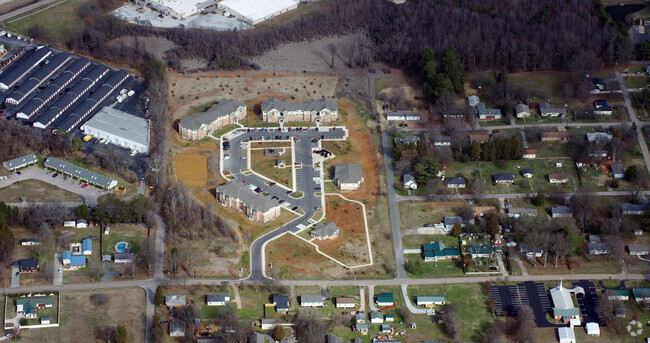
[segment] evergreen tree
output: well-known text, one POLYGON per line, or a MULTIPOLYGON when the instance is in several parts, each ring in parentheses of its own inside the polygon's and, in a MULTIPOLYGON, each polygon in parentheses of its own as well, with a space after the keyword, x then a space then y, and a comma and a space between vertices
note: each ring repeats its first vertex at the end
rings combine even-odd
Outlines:
POLYGON ((464 90, 464 83, 466 79, 466 74, 464 66, 461 61, 460 57, 453 46, 450 45, 443 53, 442 62, 442 69, 449 79, 456 93, 462 93, 464 90))
POLYGON ((481 144, 475 141, 471 143, 471 159, 476 161, 482 159, 482 153, 481 144))

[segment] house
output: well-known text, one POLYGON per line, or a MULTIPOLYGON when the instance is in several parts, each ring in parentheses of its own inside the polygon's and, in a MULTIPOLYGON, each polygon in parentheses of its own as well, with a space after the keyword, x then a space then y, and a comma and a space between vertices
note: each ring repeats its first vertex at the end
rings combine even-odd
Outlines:
POLYGON ((465 225, 463 218, 459 216, 446 216, 448 217, 444 217, 443 221, 444 227, 444 231, 451 231, 456 223, 459 223, 463 229, 465 225))
POLYGON ((586 332, 588 336, 600 336, 600 331, 598 323, 592 322, 588 322, 590 323, 586 323, 586 332))
POLYGON ((573 330, 573 327, 559 327, 558 330, 558 335, 559 343, 576 343, 575 334, 573 330))
POLYGON ((557 107, 553 105, 552 105, 548 102, 544 102, 539 104, 540 113, 542 117, 556 117, 564 115, 568 112, 567 111, 565 107, 557 107))
POLYGON ((515 107, 515 110, 516 118, 519 119, 527 118, 531 116, 529 106, 525 104, 521 103, 515 107))
POLYGON ((592 90, 589 92, 592 94, 597 94, 601 91, 605 89, 605 84, 601 78, 596 78, 591 78, 591 82, 592 90))
POLYGON ((491 245, 483 244, 472 244, 470 247, 470 254, 472 259, 479 258, 490 258, 493 256, 494 250, 492 246, 491 245))
POLYGON ((563 173, 551 173, 548 175, 549 181, 552 184, 563 184, 568 182, 568 178, 567 174, 563 173))
POLYGON ((182 138, 188 140, 199 140, 206 137, 219 130, 229 125, 234 124, 244 119, 247 113, 245 104, 240 101, 231 99, 224 99, 213 105, 206 111, 199 113, 190 115, 182 118, 179 123, 179 132, 182 138))
POLYGON ((622 214, 625 215, 642 215, 646 213, 648 209, 649 205, 647 202, 645 203, 636 204, 628 203, 622 203, 621 206, 622 214))
POLYGON ((412 112, 413 111, 407 110, 396 110, 398 111, 387 112, 386 115, 388 121, 420 121, 421 119, 420 115, 412 112))
POLYGON ((481 132, 472 132, 468 133, 468 139, 470 143, 475 143, 473 142, 482 143, 489 141, 490 137, 490 134, 481 132))
POLYGON ((478 117, 479 115, 479 120, 498 120, 502 118, 501 110, 499 109, 488 109, 484 103, 478 103, 477 107, 478 117))
POLYGON ((433 139, 433 145, 437 147, 447 146, 451 146, 451 137, 449 136, 437 136, 437 137, 433 139))
POLYGON ((645 256, 649 254, 649 250, 647 245, 643 244, 631 244, 629 245, 628 246, 628 251, 631 256, 645 256))
POLYGON ((591 143, 606 143, 611 142, 611 141, 613 137, 612 135, 600 132, 596 132, 594 133, 586 133, 586 137, 588 142, 591 143))
POLYGON ((276 308, 276 312, 283 313, 284 313, 288 312, 289 308, 289 297, 285 295, 278 293, 274 293, 272 296, 272 302, 273 304, 276 308))
POLYGON ((433 307, 436 305, 444 305, 446 302, 445 296, 416 296, 416 305, 418 306, 429 307, 433 307))
POLYGON ((134 260, 134 254, 133 254, 131 249, 126 249, 126 251, 124 252, 119 252, 113 253, 112 258, 114 263, 121 264, 132 263, 134 260))
POLYGON ((381 333, 391 333, 392 331, 392 329, 390 325, 388 324, 382 324, 380 327, 381 333))
POLYGON ((364 323, 356 323, 355 326, 355 331, 360 332, 364 335, 368 335, 369 325, 364 323))
POLYGON ((532 178, 534 175, 533 171, 530 169, 526 168, 521 170, 521 175, 525 178, 532 178))
POLYGON ((517 219, 524 216, 529 217, 536 217, 537 215, 537 209, 535 208, 512 207, 511 207, 506 210, 508 217, 514 218, 517 219))
POLYGON ((383 294, 378 294, 376 297, 376 305, 384 307, 385 306, 389 306, 394 304, 394 300, 393 295, 392 293, 381 293, 383 294))
POLYGON ((607 104, 606 100, 596 100, 594 103, 595 107, 594 112, 594 114, 599 115, 610 115, 613 113, 613 109, 607 104))
POLYGON ((380 324, 384 322, 384 317, 382 312, 380 311, 372 311, 370 314, 370 322, 373 324, 380 324))
POLYGON ((355 314, 355 323, 365 323, 366 321, 366 317, 364 312, 360 311, 355 314))
POLYGON ((417 184, 414 173, 408 172, 404 174, 403 179, 403 184, 405 189, 411 189, 416 190, 417 188, 417 184))
POLYGON ((210 294, 206 295, 206 302, 207 306, 225 306, 226 304, 227 303, 231 301, 231 298, 229 294, 210 294))
POLYGON ((508 247, 515 247, 517 246, 517 242, 515 238, 511 236, 506 236, 504 239, 506 243, 505 245, 508 247))
POLYGON ((306 122, 327 123, 339 120, 338 105, 334 99, 321 97, 321 99, 298 102, 272 98, 261 103, 262 120, 265 122, 306 122))
POLYGON ((417 144, 421 140, 419 136, 415 135, 406 135, 406 136, 395 138, 394 141, 395 144, 404 144, 402 145, 417 144))
POLYGON ((512 174, 494 174, 494 182, 498 184, 512 184, 514 181, 514 175, 512 174))
POLYGON ((275 319, 271 318, 272 319, 265 318, 261 320, 261 329, 266 331, 267 330, 272 330, 276 327, 276 323, 275 319))
POLYGON ((343 339, 335 335, 334 335, 331 334, 326 336, 326 343, 343 343, 343 339))
POLYGON ((473 215, 475 217, 483 217, 490 214, 496 214, 496 208, 493 206, 474 206, 470 209, 472 209, 473 215))
POLYGON ((643 229, 641 228, 635 228, 634 231, 634 235, 639 236, 643 235, 643 229))
POLYGON ((74 255, 68 250, 62 252, 62 261, 63 267, 67 269, 74 270, 81 268, 86 268, 86 255, 74 255))
POLYGON ((87 228, 88 226, 87 221, 84 219, 78 219, 76 222, 76 228, 87 228))
POLYGON ((450 177, 445 179, 445 181, 447 188, 465 188, 466 186, 466 181, 464 177, 450 177))
POLYGON ((567 131, 545 131, 540 134, 540 140, 543 141, 559 141, 564 142, 568 141, 569 137, 569 132, 567 131))
POLYGON ((618 300, 625 301, 629 300, 629 290, 627 289, 607 289, 605 292, 606 297, 610 300, 618 300))
POLYGON ((646 287, 638 287, 632 289, 632 293, 634 297, 636 302, 641 302, 646 303, 650 302, 650 288, 646 287))
POLYGON ((604 255, 609 253, 609 249, 607 245, 607 244, 600 242, 589 242, 591 243, 587 243, 587 249, 589 254, 595 256, 600 255, 604 255))
POLYGON ((76 227, 76 221, 64 221, 64 227, 74 227, 72 228, 76 227))
POLYGON ((310 232, 311 236, 319 240, 326 240, 336 238, 339 234, 340 230, 334 222, 326 222, 324 223, 317 223, 314 227, 310 232))
POLYGON ((248 343, 266 343, 266 339, 264 335, 258 332, 255 332, 251 334, 248 339, 248 343))
POLYGON ((300 298, 300 305, 304 307, 323 307, 324 305, 324 300, 323 296, 319 295, 302 295, 300 298))
POLYGON ((388 322, 394 322, 395 318, 394 319, 394 315, 385 315, 385 321, 388 322))
POLYGON ((169 336, 174 337, 184 337, 185 335, 185 331, 184 324, 182 321, 178 320, 171 320, 169 324, 169 336))
POLYGON ((106 235, 110 234, 110 232, 111 228, 108 226, 107 225, 104 229, 104 234, 106 235))
POLYGON ((169 308, 175 307, 183 307, 187 306, 187 299, 185 295, 168 295, 166 296, 165 297, 165 306, 169 308))
POLYGON ((444 242, 435 242, 428 244, 424 244, 422 249, 425 262, 428 262, 442 260, 454 259, 459 257, 459 248, 446 248, 444 242))
POLYGON ((573 289, 566 289, 560 284, 559 286, 551 289, 550 292, 553 304, 553 315, 556 320, 563 320, 565 323, 570 322, 580 325, 580 310, 574 306, 574 303, 571 297, 571 293, 577 294, 580 293, 584 296, 584 290, 580 287, 576 287, 573 289))
POLYGON ((356 306, 356 300, 354 297, 350 297, 342 296, 343 297, 339 297, 335 298, 335 307, 338 308, 355 308, 356 306))
POLYGON ((622 163, 612 163, 610 166, 613 178, 617 179, 621 179, 625 177, 625 173, 626 169, 622 163))
POLYGON ((480 100, 478 96, 474 95, 470 96, 468 96, 468 105, 471 107, 477 107, 480 102, 480 100))
POLYGON ((38 163, 38 159, 34 152, 26 155, 22 156, 3 162, 3 165, 7 170, 12 171, 38 163))
POLYGON ((92 241, 90 238, 86 238, 82 240, 82 254, 85 255, 92 255, 92 241))
POLYGON ((44 325, 51 324, 51 321, 50 316, 42 316, 40 319, 40 324, 44 325))
POLYGON ((240 182, 230 182, 216 188, 216 199, 223 206, 235 209, 242 213, 251 220, 263 223, 269 222, 275 219, 281 215, 281 204, 273 200, 269 197, 256 193, 255 188, 240 182))
POLYGON ((525 149, 524 148, 522 157, 525 159, 535 159, 536 157, 536 150, 532 149, 525 149))
POLYGON ((544 252, 543 248, 540 247, 532 248, 530 246, 522 244, 520 247, 520 251, 523 255, 529 259, 532 259, 542 257, 544 252))
POLYGON ((22 259, 17 262, 20 272, 27 272, 38 271, 40 266, 39 265, 39 259, 35 257, 33 257, 26 259, 22 259))
POLYGON ((566 206, 555 206, 551 208, 551 212, 552 218, 571 218, 573 213, 571 208, 566 206))
POLYGON ((334 180, 333 180, 338 187, 340 191, 351 191, 358 190, 364 181, 361 166, 357 164, 349 163, 335 165, 334 173, 334 180))
POLYGON ((33 246, 40 245, 40 239, 38 238, 29 238, 25 239, 21 239, 21 245, 24 246, 33 246))
POLYGON ((604 158, 608 157, 609 154, 607 150, 603 149, 599 149, 601 150, 597 150, 589 151, 588 154, 589 157, 598 158, 604 158))
POLYGON ((27 318, 37 318, 37 310, 47 308, 53 308, 53 301, 52 297, 42 296, 28 296, 26 297, 20 297, 16 299, 16 312, 18 315, 22 315, 27 318))

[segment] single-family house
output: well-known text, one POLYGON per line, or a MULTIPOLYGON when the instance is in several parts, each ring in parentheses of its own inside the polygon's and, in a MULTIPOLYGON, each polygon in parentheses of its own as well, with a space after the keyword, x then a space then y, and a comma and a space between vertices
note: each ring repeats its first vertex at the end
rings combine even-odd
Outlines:
POLYGON ((35 246, 40 244, 40 239, 38 238, 29 238, 25 239, 21 239, 21 245, 24 246, 35 246))
POLYGON ((540 140, 543 141, 559 141, 564 142, 568 141, 569 137, 569 132, 567 131, 545 131, 540 134, 540 140))
POLYGON ((362 335, 368 335, 369 325, 365 323, 356 323, 355 326, 355 331, 362 333, 362 335))
POLYGON ((458 222, 461 226, 461 228, 465 228, 465 224, 463 218, 459 216, 447 216, 443 218, 444 230, 448 232, 452 230, 454 225, 458 222))
POLYGON ((335 304, 336 308, 355 308, 356 306, 356 300, 354 297, 343 296, 335 298, 335 304))
POLYGON ((478 103, 477 107, 478 117, 479 115, 479 120, 498 120, 502 118, 501 110, 499 109, 488 109, 484 103, 478 103))
POLYGON ((636 302, 649 303, 650 303, 650 288, 648 287, 637 287, 632 289, 632 293, 636 302))
POLYGON ((384 316, 382 312, 380 311, 372 311, 370 314, 370 322, 373 324, 380 324, 384 322, 384 316))
POLYGON ((576 343, 575 334, 573 330, 573 327, 560 327, 556 330, 558 330, 558 335, 559 343, 576 343))
POLYGON ((320 223, 316 224, 312 230, 310 231, 310 235, 315 238, 319 240, 326 240, 336 238, 339 234, 340 230, 334 222, 326 222, 324 223, 320 223))
POLYGON ((382 333, 391 333, 392 331, 391 325, 389 324, 382 324, 380 327, 381 334, 382 333))
POLYGON ((480 100, 478 96, 474 95, 470 96, 468 96, 468 105, 471 107, 477 107, 480 102, 480 100))
POLYGON ((492 246, 487 244, 472 244, 470 247, 470 254, 472 259, 479 258, 490 258, 494 255, 494 250, 492 246))
POLYGON ((284 313, 288 312, 289 308, 289 297, 285 295, 278 293, 274 293, 272 296, 272 302, 276 309, 276 312, 280 313, 284 313))
POLYGON ((321 295, 301 295, 300 298, 300 305, 304 307, 323 307, 324 305, 324 297, 321 295))
POLYGON ((40 324, 44 325, 49 324, 51 324, 51 320, 50 316, 42 316, 40 319, 40 324))
POLYGON ((411 144, 415 145, 416 144, 420 141, 420 137, 416 135, 406 135, 406 136, 395 138, 394 141, 395 144, 402 144, 407 145, 411 144))
POLYGON ((178 320, 174 319, 176 320, 171 320, 169 324, 169 336, 172 337, 184 337, 185 335, 185 328, 182 321, 178 320))
POLYGON ((606 243, 600 242, 589 242, 591 243, 587 243, 587 249, 589 254, 594 256, 599 255, 604 255, 609 253, 609 249, 606 243))
POLYGON ((231 298, 229 294, 210 294, 206 295, 206 302, 207 306, 225 306, 226 304, 227 303, 231 301, 231 298))
POLYGON ((165 306, 169 308, 175 307, 173 308, 183 307, 187 306, 187 297, 184 295, 168 295, 166 296, 165 297, 165 306))
POLYGON ((22 315, 27 318, 37 318, 37 310, 41 309, 50 308, 53 306, 53 301, 52 297, 42 296, 28 296, 26 297, 20 297, 16 299, 16 312, 18 315, 22 315))
POLYGON ((445 296, 416 296, 416 303, 418 306, 429 307, 433 307, 436 305, 444 305, 446 302, 445 296))
POLYGON ((261 320, 261 329, 265 331, 272 330, 276 327, 276 322, 274 318, 265 318, 261 320))
POLYGON ((515 108, 516 119, 520 119, 527 118, 531 116, 529 106, 525 104, 521 103, 519 103, 515 108))
POLYGON ((386 314, 384 320, 387 322, 394 322, 395 318, 394 315, 386 314))
POLYGON ((521 217, 533 217, 537 216, 537 209, 535 208, 512 207, 511 207, 506 210, 508 217, 514 218, 517 219, 521 217))
POLYGON ((591 143, 606 143, 610 142, 613 138, 613 136, 609 134, 601 132, 596 132, 594 133, 586 133, 586 137, 588 142, 591 143))
POLYGON ((647 245, 643 244, 629 244, 628 247, 628 251, 630 255, 635 256, 645 256, 649 254, 649 250, 647 245))
POLYGON ((629 300, 629 290, 627 289, 607 289, 605 292, 606 297, 610 300, 618 300, 625 301, 629 300))
POLYGON ((595 107, 593 112, 597 115, 610 115, 614 112, 613 111, 612 107, 607 104, 606 100, 596 100, 594 103, 595 107))
POLYGON ((67 269, 74 270, 81 268, 86 268, 86 255, 72 255, 71 251, 67 250, 62 252, 62 261, 63 267, 67 269))
POLYGON ((432 139, 433 143, 434 146, 439 147, 446 146, 450 146, 451 144, 451 137, 449 136, 436 136, 436 137, 432 139))
POLYGON ((376 305, 384 307, 385 306, 389 306, 394 304, 394 300, 393 295, 392 293, 381 293, 376 296, 376 305))
POLYGON ((92 241, 90 238, 86 238, 82 240, 82 254, 85 255, 92 255, 92 241))
POLYGON ((540 113, 542 117, 555 117, 564 115, 568 112, 567 111, 565 107, 557 107, 553 105, 548 102, 544 102, 539 104, 540 113))
POLYGON ((626 169, 624 165, 621 163, 612 163, 610 166, 613 178, 617 179, 621 179, 625 177, 625 173, 626 169))
POLYGON ((536 150, 532 149, 525 149, 524 148, 522 157, 525 159, 535 159, 536 157, 536 150))
POLYGON ((641 228, 634 228, 633 233, 635 234, 633 235, 639 236, 643 235, 643 229, 641 228))
POLYGON ((76 228, 87 228, 88 226, 87 221, 84 219, 78 219, 76 222, 76 228))
POLYGON ((520 251, 523 255, 529 259, 531 259, 538 258, 543 256, 544 251, 542 247, 536 247, 534 248, 524 244, 523 243, 520 247, 520 251))
POLYGON ((355 323, 366 323, 366 317, 364 312, 362 311, 358 311, 355 315, 355 323))
POLYGON ((599 324, 594 322, 588 322, 590 323, 586 323, 586 332, 588 336, 593 336, 595 337, 600 336, 600 331, 599 324))
POLYGON ((521 170, 521 175, 525 178, 532 178, 534 175, 533 171, 530 169, 526 168, 521 170))
POLYGON ((508 247, 515 247, 517 246, 517 242, 515 238, 516 237, 509 236, 505 236, 504 239, 506 243, 504 244, 508 247))
POLYGON ((494 174, 494 182, 497 184, 512 184, 514 181, 514 174, 500 173, 498 174, 494 174))
POLYGON ((571 218, 573 213, 571 208, 567 206, 553 206, 555 207, 551 207, 551 212, 552 218, 571 218))
POLYGON ((466 186, 466 181, 464 177, 447 177, 445 181, 447 188, 465 188, 466 186))
POLYGON ((568 182, 568 178, 567 174, 563 173, 551 173, 548 175, 549 181, 552 184, 563 184, 568 182))
POLYGON ((64 221, 64 227, 72 227, 72 228, 76 227, 76 221, 64 221))
POLYGON ((417 184, 414 173, 408 172, 404 174, 403 179, 403 184, 405 189, 413 189, 413 190, 417 189, 417 184))
POLYGON ((649 205, 646 201, 642 203, 637 204, 627 203, 622 203, 621 206, 622 214, 625 215, 643 215, 648 209, 649 205))
POLYGON ((343 339, 342 338, 331 334, 326 336, 326 343, 343 343, 343 339))
POLYGON ((20 272, 27 272, 38 271, 40 266, 39 265, 39 259, 35 257, 25 259, 21 259, 17 262, 20 272))
POLYGON ((423 244, 422 250, 423 252, 424 261, 427 262, 442 260, 454 259, 459 257, 459 248, 446 248, 445 243, 441 242, 433 242, 435 243, 423 244))
POLYGON ((396 110, 398 111, 387 112, 386 115, 388 121, 420 121, 421 118, 419 114, 413 113, 412 111, 408 110, 396 110))
POLYGON ((591 78, 591 88, 590 93, 593 94, 597 94, 601 91, 605 89, 605 84, 601 78, 595 77, 593 78, 591 78))
POLYGON ((361 166, 357 164, 349 163, 335 165, 334 174, 334 181, 335 183, 341 191, 351 191, 358 190, 364 181, 361 166))
POLYGON ((135 257, 131 249, 126 249, 126 251, 124 252, 117 252, 113 253, 112 258, 114 263, 120 264, 133 263, 135 257))

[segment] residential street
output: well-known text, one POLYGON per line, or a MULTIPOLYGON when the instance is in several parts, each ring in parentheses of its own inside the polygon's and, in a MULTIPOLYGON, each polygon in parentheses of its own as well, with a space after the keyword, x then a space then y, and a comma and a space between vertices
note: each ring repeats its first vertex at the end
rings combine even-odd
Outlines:
POLYGON ((388 195, 388 203, 391 228, 393 233, 393 245, 396 261, 397 279, 407 279, 405 267, 403 248, 402 243, 401 230, 399 222, 399 213, 397 205, 398 200, 395 192, 393 171, 392 166, 392 159, 390 153, 390 148, 388 134, 387 132, 383 132, 382 137, 382 143, 383 155, 386 172, 386 184, 388 195))
POLYGON ((643 133, 642 126, 643 128, 643 123, 639 121, 631 102, 628 91, 625 87, 625 83, 621 74, 617 71, 615 74, 620 86, 623 90, 622 94, 624 98, 627 109, 631 120, 636 126, 637 137, 642 151, 647 169, 650 174, 650 155, 643 133))

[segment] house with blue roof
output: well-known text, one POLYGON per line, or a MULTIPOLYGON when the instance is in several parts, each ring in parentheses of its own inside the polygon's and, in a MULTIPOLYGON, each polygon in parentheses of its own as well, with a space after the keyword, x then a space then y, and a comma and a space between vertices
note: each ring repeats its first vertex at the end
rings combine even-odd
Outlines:
POLYGON ((82 254, 85 255, 92 255, 92 241, 90 238, 86 238, 82 240, 82 254))
POLYGON ((74 270, 81 268, 86 268, 86 255, 74 255, 69 251, 67 250, 62 252, 62 263, 64 268, 74 270))
POLYGON ((443 242, 435 242, 433 243, 423 245, 423 249, 424 261, 427 262, 442 260, 454 259, 459 257, 459 248, 447 248, 443 242))

